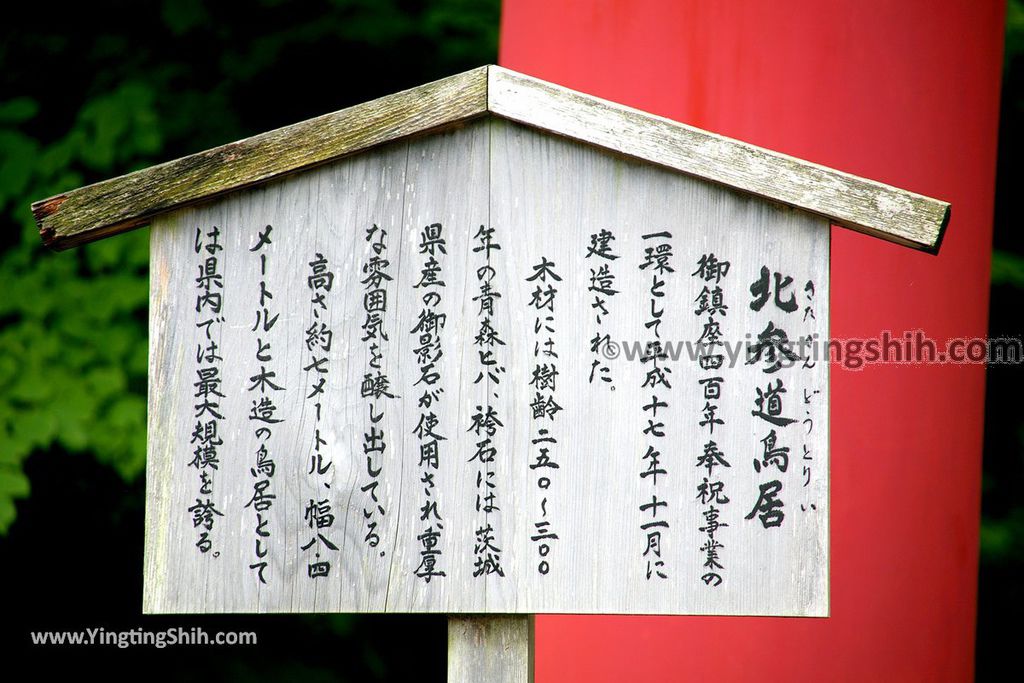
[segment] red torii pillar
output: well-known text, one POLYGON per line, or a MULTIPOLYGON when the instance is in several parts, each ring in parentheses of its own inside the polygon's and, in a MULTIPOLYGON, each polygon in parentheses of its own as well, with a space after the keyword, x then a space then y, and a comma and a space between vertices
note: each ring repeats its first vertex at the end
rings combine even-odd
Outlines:
MULTIPOLYGON (((771 2, 702 2, 698 0, 504 0, 499 61, 507 67, 733 137, 952 202, 952 218, 940 257, 927 256, 833 227, 832 240, 832 338, 870 337, 919 329, 937 340, 986 335, 1004 2, 997 0, 790 0, 771 2)), ((982 365, 871 366, 858 371, 832 368, 831 618, 822 619, 659 617, 538 617, 535 680, 548 681, 964 681, 973 678, 984 378, 982 365)))

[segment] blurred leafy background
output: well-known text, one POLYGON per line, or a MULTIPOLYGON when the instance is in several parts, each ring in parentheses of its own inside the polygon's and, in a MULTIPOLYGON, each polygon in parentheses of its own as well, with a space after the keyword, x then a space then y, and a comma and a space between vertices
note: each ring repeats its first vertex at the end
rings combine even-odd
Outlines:
POLYGON ((32 200, 311 117, 496 60, 499 0, 253 0, 238 2, 98 0, 86 3, 8 3, 0 30, 0 517, 0 582, 3 588, 2 650, 72 672, 87 661, 115 662, 121 672, 178 680, 197 678, 265 680, 403 680, 416 670, 424 680, 444 680, 447 626, 443 617, 280 616, 258 620, 226 617, 140 618, 147 353, 148 231, 141 230, 56 256, 42 249, 28 207, 32 200), (165 650, 155 667, 152 648, 119 651, 28 648, 30 628, 134 628, 144 624, 153 629, 171 626, 256 630, 262 643, 258 648, 165 650))
MULTIPOLYGON (((976 668, 978 680, 1004 680, 1007 672, 1017 668, 1013 661, 1019 651, 1019 616, 1024 610, 1024 438, 1024 416, 1019 393, 1024 383, 1024 365, 1004 365, 987 369, 985 432, 983 456, 982 505, 976 668)), ((1024 233, 1021 229, 1021 216, 1015 200, 1024 184, 1021 169, 1024 147, 1024 0, 1011 0, 1007 3, 1003 84, 1000 119, 989 325, 989 337, 1020 337, 1024 331, 1024 309, 1020 303, 1024 294, 1024 233)))
MULTIPOLYGON (((74 672, 85 663, 101 662, 152 679, 343 680, 444 680, 445 619, 431 616, 272 616, 254 620, 237 617, 139 618, 143 533, 148 233, 144 229, 56 256, 42 248, 28 208, 29 201, 346 106, 496 60, 499 0, 253 0, 237 2, 99 0, 75 5, 7 4, 0 33, 0 412, 0 578, 6 607, 0 630, 6 661, 46 657, 46 668, 74 672), (166 650, 48 649, 26 647, 29 629, 142 626, 256 630, 262 643, 256 648, 166 650)), ((1016 392, 1024 383, 1021 366, 1002 366, 988 371, 977 656, 979 681, 1015 668, 1018 630, 1004 625, 1024 609, 1024 419, 1016 392)), ((991 336, 1020 336, 1024 270, 1024 232, 1014 229, 1014 198, 1022 184, 1018 164, 1024 152, 1024 0, 1008 1, 992 277, 991 336)))

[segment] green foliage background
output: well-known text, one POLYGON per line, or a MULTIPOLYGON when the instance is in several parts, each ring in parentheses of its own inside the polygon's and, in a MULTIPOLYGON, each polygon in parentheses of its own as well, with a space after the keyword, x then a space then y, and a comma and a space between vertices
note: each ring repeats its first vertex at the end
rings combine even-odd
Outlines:
MULTIPOLYGON (((56 256, 42 248, 28 208, 32 200, 333 110, 497 59, 498 0, 253 0, 238 2, 100 0, 57 8, 43 3, 8 4, 0 31, 0 487, 0 577, 5 587, 33 581, 29 595, 66 576, 59 565, 37 573, 20 554, 42 554, 52 528, 82 515, 82 500, 88 501, 90 533, 103 533, 129 557, 140 561, 141 521, 141 493, 145 451, 148 232, 141 230, 56 256)), ((1016 652, 1016 630, 1001 628, 1004 617, 1024 611, 1024 417, 1018 408, 1024 368, 1002 366, 988 371, 978 638, 978 678, 995 678, 1016 652)), ((1024 0, 1007 2, 1006 49, 992 279, 991 336, 1020 336, 1024 283, 1024 237, 1013 202, 1021 185, 1020 160, 1024 155, 1024 0)), ((262 664, 240 657, 202 661, 233 678, 285 676, 316 680, 394 677, 368 636, 358 639, 356 630, 403 638, 420 638, 428 627, 421 621, 375 623, 336 617, 262 621, 284 644, 292 633, 299 644, 346 642, 347 664, 341 670, 304 661, 278 665, 281 654, 270 649, 262 664)), ((107 609, 89 607, 112 624, 138 613, 136 606, 123 601, 107 609)), ((130 565, 93 591, 132 592, 115 583, 138 572, 130 565)), ((38 606, 27 596, 13 610, 39 616, 38 606)), ((52 612, 39 617, 48 629, 61 619, 52 612)), ((67 531, 53 542, 67 547, 67 531)), ((82 628, 80 614, 69 627, 82 628)))
POLYGON ((148 230, 140 230, 57 255, 42 248, 28 208, 33 200, 328 112, 496 60, 499 0, 97 0, 86 3, 6 3, 0 23, 0 584, 5 603, 0 635, 6 666, 71 675, 98 668, 152 680, 208 678, 248 680, 367 680, 444 679, 444 617, 269 616, 260 620, 226 617, 167 618, 139 616, 146 406, 148 230), (259 648, 119 651, 32 648, 29 629, 139 628, 171 627, 257 630, 259 648))
POLYGON ((0 498, 0 534, 16 520, 15 500, 31 492, 21 464, 31 453, 55 447, 98 459, 129 481, 141 475, 145 456, 146 329, 148 236, 143 230, 57 256, 42 249, 28 207, 32 200, 328 111, 495 60, 498 20, 497 1, 437 0, 430 2, 400 2, 396 0, 339 0, 312 2, 261 0, 240 4, 185 0, 148 3, 106 1, 60 12, 51 7, 17 9, 24 16, 7 21, 0 53, 0 231, 4 248, 0 258, 0 498))
MULTIPOLYGON (((1019 615, 1024 609, 1024 497, 1024 414, 1020 409, 1020 389, 1024 384, 1024 365, 989 367, 987 378, 983 475, 976 669, 978 680, 1000 680, 1017 667, 1015 656, 1019 648, 1019 615)), ((1024 0, 1010 0, 1007 4, 1004 66, 997 176, 989 333, 990 338, 1021 337, 1024 330, 1021 300, 1024 295, 1024 238, 1018 199, 1024 178, 1021 167, 1024 151, 1024 0)))

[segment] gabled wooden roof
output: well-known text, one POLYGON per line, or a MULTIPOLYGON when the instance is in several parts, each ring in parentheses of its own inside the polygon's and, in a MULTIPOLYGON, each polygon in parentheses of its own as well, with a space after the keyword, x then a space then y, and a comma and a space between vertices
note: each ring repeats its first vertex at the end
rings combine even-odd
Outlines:
POLYGON ((159 214, 304 170, 405 137, 431 133, 487 115, 498 116, 829 218, 833 223, 899 244, 936 254, 950 214, 948 203, 808 162, 584 94, 495 66, 486 66, 250 138, 74 190, 34 203, 32 209, 45 245, 61 250, 142 226, 159 214))

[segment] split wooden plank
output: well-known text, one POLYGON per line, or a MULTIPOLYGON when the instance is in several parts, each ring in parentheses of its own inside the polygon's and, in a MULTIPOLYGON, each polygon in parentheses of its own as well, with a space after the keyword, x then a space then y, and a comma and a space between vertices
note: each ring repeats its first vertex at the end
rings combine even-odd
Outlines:
POLYGON ((493 114, 672 169, 825 217, 838 225, 916 249, 937 254, 951 211, 948 203, 732 139, 498 67, 488 69, 488 109, 493 114))
POLYGON ((836 224, 892 242, 936 254, 950 215, 950 204, 702 130, 494 66, 487 66, 261 135, 65 193, 32 204, 43 242, 55 249, 65 249, 148 224, 155 215, 301 171, 399 139, 436 132, 490 114, 625 155, 825 217, 836 224))
POLYGON ((435 131, 473 119, 486 113, 486 66, 230 144, 88 186, 33 203, 32 209, 45 245, 62 250, 146 225, 156 215, 329 162, 394 140, 435 131))

